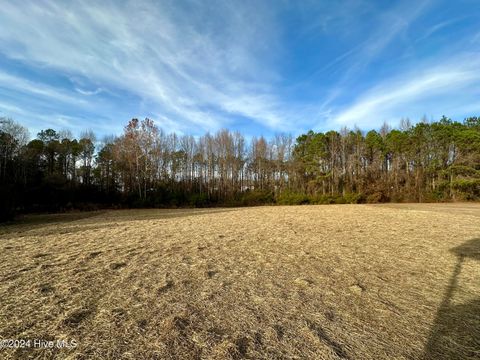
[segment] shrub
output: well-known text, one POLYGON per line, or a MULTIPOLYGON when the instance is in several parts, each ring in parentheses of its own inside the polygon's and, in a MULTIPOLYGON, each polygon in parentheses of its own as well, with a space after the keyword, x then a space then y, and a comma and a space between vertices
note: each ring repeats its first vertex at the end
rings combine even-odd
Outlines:
POLYGON ((312 203, 317 204, 335 204, 337 200, 337 198, 336 196, 328 195, 317 195, 312 199, 312 203))
POLYGON ((2 185, 0 188, 0 222, 3 221, 12 220, 15 215, 15 194, 12 187, 7 185, 2 185))
POLYGON ((78 203, 77 205, 77 209, 81 211, 96 211, 100 209, 99 205, 94 203, 86 202, 84 203, 78 203))
POLYGON ((395 203, 400 203, 405 202, 405 199, 407 195, 400 193, 394 193, 391 197, 391 201, 395 203))
POLYGON ((425 193, 422 199, 424 203, 425 202, 434 202, 445 201, 446 199, 445 192, 442 190, 438 188, 437 189, 430 192, 425 193))
POLYGON ((480 179, 459 179, 452 182, 452 188, 458 191, 468 193, 474 195, 480 195, 480 179))
POLYGON ((388 202, 389 200, 387 196, 382 192, 380 191, 376 191, 376 192, 369 194, 366 198, 366 202, 369 203, 379 203, 388 202))
POLYGON ((276 200, 277 204, 282 205, 299 205, 308 204, 312 202, 308 195, 300 193, 296 193, 288 191, 284 192, 283 192, 277 196, 276 200))
POLYGON ((229 202, 228 205, 237 206, 254 206, 274 203, 274 196, 272 192, 267 190, 249 190, 238 194, 233 202, 229 202))
POLYGON ((366 201, 366 198, 364 194, 360 193, 347 193, 342 197, 344 198, 346 203, 352 204, 356 204, 363 203, 366 201))
POLYGON ((188 202, 190 206, 199 207, 204 207, 209 205, 210 203, 209 199, 208 194, 202 193, 198 194, 193 194, 189 196, 188 201, 188 202))

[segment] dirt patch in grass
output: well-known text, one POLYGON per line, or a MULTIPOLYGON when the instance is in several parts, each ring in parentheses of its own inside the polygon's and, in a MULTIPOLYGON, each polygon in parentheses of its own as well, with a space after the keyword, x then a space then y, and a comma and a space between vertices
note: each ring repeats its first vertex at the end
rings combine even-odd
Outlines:
POLYGON ((0 358, 147 359, 273 359, 307 358, 313 359, 478 359, 480 355, 480 204, 402 204, 398 205, 346 205, 197 210, 140 210, 97 212, 76 217, 50 215, 44 219, 32 218, 0 228, 0 339, 75 339, 79 346, 59 349, 0 349, 0 358))

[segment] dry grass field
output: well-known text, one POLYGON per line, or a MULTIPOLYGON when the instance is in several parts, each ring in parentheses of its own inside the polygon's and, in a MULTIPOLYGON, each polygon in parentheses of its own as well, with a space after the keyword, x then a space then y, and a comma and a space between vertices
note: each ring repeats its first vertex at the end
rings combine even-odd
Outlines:
POLYGON ((237 359, 480 359, 480 204, 403 204, 399 205, 352 205, 264 207, 233 209, 115 211, 26 217, 22 222, 0 227, 0 339, 76 340, 77 347, 46 349, 38 348, 0 349, 0 359, 237 359))

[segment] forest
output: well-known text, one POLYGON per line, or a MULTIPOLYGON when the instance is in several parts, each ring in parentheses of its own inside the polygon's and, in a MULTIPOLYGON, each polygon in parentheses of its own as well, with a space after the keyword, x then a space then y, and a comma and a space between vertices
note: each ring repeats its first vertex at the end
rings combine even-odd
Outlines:
POLYGON ((462 201, 480 199, 480 117, 469 117, 458 123, 444 116, 435 122, 422 121, 413 125, 407 120, 402 120, 397 128, 391 128, 385 123, 380 129, 367 131, 343 128, 339 131, 318 132, 310 131, 295 138, 287 134, 278 134, 268 139, 262 136, 248 139, 240 133, 224 130, 198 137, 165 132, 149 119, 129 121, 122 135, 98 140, 92 131, 86 131, 75 139, 69 131, 42 130, 30 141, 28 129, 10 118, 0 118, 0 218, 7 221, 17 214, 33 212, 58 212, 72 210, 91 210, 103 208, 240 206, 270 204, 305 204, 462 201))

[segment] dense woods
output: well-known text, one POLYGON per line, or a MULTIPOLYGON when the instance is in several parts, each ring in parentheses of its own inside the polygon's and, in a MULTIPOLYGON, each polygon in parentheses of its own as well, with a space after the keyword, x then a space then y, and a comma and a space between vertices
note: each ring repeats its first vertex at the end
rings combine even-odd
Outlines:
POLYGON ((291 135, 279 134, 269 139, 261 136, 247 139, 239 133, 226 130, 197 137, 164 132, 149 119, 142 120, 133 119, 125 126, 123 135, 98 140, 91 131, 83 132, 77 140, 67 131, 43 130, 31 141, 27 129, 10 119, 0 118, 0 218, 7 219, 20 212, 55 211, 109 207, 216 206, 235 206, 271 203, 283 204, 424 201, 480 200, 480 117, 466 118, 462 123, 444 117, 436 122, 422 121, 412 126, 408 120, 402 120, 398 129, 392 129, 385 124, 381 129, 364 132, 358 129, 318 133, 311 131, 294 139, 291 135))

